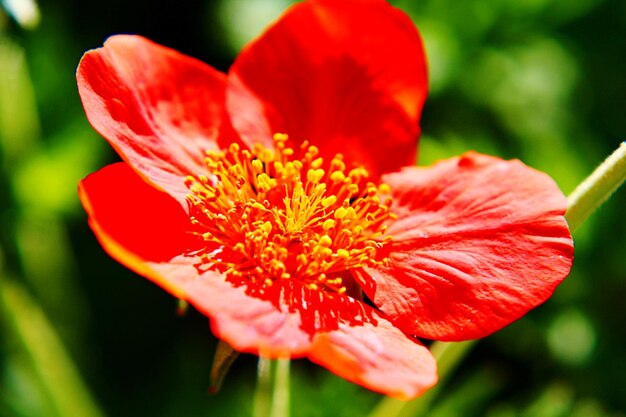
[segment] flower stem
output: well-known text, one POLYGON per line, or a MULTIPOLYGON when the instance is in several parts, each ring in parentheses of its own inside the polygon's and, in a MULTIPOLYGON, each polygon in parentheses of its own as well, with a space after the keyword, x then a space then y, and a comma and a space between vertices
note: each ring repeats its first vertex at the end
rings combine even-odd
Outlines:
POLYGON ((626 180, 626 142, 623 142, 616 151, 612 154, 588 177, 572 192, 568 198, 568 206, 565 215, 571 229, 574 230, 581 224, 626 180))
POLYGON ((271 360, 263 357, 259 357, 257 372, 257 383, 254 396, 253 411, 253 417, 266 417, 268 416, 271 403, 271 360))
POLYGON ((289 375, 290 359, 284 359, 272 360, 261 357, 259 359, 257 387, 255 393, 253 415, 255 417, 289 417, 289 375))
POLYGON ((290 359, 280 359, 275 361, 275 373, 272 402, 272 406, 270 412, 270 417, 289 417, 289 377, 290 359))
POLYGON ((473 340, 462 342, 434 342, 431 348, 431 352, 437 361, 438 367, 439 381, 437 385, 418 398, 408 401, 404 401, 388 397, 382 399, 369 416, 370 417, 414 417, 425 415, 441 387, 471 349, 477 341, 473 340))

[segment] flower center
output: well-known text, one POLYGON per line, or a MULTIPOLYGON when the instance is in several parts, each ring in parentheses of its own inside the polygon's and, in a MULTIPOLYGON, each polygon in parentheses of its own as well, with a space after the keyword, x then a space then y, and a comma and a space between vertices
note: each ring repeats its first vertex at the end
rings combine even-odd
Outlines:
POLYGON ((385 184, 377 185, 367 180, 368 172, 361 167, 347 171, 342 155, 338 154, 328 163, 318 156, 319 150, 305 141, 297 151, 286 146, 288 138, 285 134, 275 134, 273 150, 257 144, 249 151, 233 143, 226 151, 207 151, 205 161, 210 175, 188 176, 185 182, 190 192, 187 197, 194 233, 206 241, 206 248, 199 252, 202 268, 224 271, 230 278, 249 280, 270 286, 278 279, 299 279, 309 288, 342 293, 346 292, 346 271, 355 268, 384 264, 388 262, 380 250, 392 237, 383 237, 387 227, 384 223, 396 217, 390 211, 389 187, 385 184))

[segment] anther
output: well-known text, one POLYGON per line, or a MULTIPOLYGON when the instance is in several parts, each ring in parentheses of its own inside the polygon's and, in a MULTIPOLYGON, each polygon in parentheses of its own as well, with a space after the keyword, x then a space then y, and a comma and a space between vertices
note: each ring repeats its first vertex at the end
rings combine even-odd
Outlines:
POLYGON ((235 153, 239 152, 240 148, 238 144, 236 143, 231 143, 229 147, 229 151, 231 154, 235 154, 235 153))
POLYGON ((275 133, 273 136, 273 140, 277 142, 286 142, 288 139, 288 135, 283 133, 275 133))
POLYGON ((389 185, 384 183, 381 183, 378 189, 381 194, 389 194, 391 193, 391 189, 389 185))
POLYGON ((321 203, 324 208, 328 207, 335 204, 337 199, 336 200, 336 196, 332 195, 331 196, 324 198, 321 203))
POLYGON ((307 180, 312 183, 315 184, 319 183, 325 173, 323 169, 309 169, 307 173, 307 180))
POLYGON ((342 182, 344 181, 345 177, 344 173, 341 171, 334 171, 330 176, 330 178, 333 183, 337 183, 342 182))
POLYGON ((332 240, 328 235, 324 235, 320 238, 319 243, 320 245, 324 247, 330 247, 332 244, 332 240))
POLYGON ((256 174, 259 174, 263 172, 263 164, 260 160, 256 159, 255 159, 251 161, 251 164, 256 174))
POLYGON ((337 219, 342 219, 346 216, 347 212, 347 209, 343 207, 340 207, 335 211, 334 216, 337 219))
POLYGON ((349 220, 353 220, 356 219, 356 213, 353 207, 348 207, 346 210, 345 218, 349 220))

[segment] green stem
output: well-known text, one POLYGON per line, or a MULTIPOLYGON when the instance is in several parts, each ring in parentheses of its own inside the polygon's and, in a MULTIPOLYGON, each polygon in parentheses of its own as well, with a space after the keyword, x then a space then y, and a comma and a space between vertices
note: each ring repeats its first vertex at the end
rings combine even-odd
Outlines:
POLYGON ((272 406, 270 412, 270 417, 289 417, 289 377, 290 359, 280 359, 276 361, 275 367, 274 390, 273 388, 272 406))
POLYGON ((271 405, 271 374, 272 360, 263 357, 259 357, 257 372, 257 383, 254 395, 253 410, 253 417, 268 417, 271 405))
POLYGON ((258 377, 254 400, 253 413, 253 417, 289 417, 289 375, 290 359, 271 360, 260 356, 258 368, 258 377))
POLYGON ((565 215, 572 230, 576 229, 580 225, 626 180, 626 141, 620 145, 620 147, 612 154, 587 178, 572 192, 568 198, 568 207, 565 215))

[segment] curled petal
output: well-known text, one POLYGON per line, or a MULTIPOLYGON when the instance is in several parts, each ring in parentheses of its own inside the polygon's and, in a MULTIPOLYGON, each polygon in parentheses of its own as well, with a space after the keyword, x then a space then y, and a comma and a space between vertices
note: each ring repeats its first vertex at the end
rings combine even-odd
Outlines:
POLYGON ((106 167, 90 175, 79 183, 79 197, 89 217, 89 223, 102 246, 113 258, 135 272, 152 280, 176 296, 182 297, 186 283, 198 274, 193 265, 196 260, 183 254, 197 248, 198 242, 187 230, 189 223, 188 216, 176 201, 167 194, 158 190, 146 183, 125 163, 117 163, 106 167))
POLYGON ((238 285, 226 280, 222 274, 208 270, 197 280, 190 284, 188 288, 187 300, 199 310, 211 318, 211 325, 214 334, 238 351, 251 353, 276 358, 301 357, 309 350, 314 330, 304 328, 301 316, 289 309, 281 295, 294 296, 293 292, 288 287, 280 288, 276 284, 271 293, 259 292, 258 288, 245 285, 238 285))
POLYGON ((87 52, 81 60, 77 73, 79 91, 88 119, 95 129, 104 136, 124 159, 138 172, 152 183, 173 195, 184 206, 184 198, 187 191, 183 183, 185 175, 204 173, 203 156, 205 150, 216 148, 220 133, 229 131, 228 119, 224 115, 225 75, 201 62, 138 36, 119 35, 108 38, 103 47, 87 52))
POLYGON ((418 396, 437 382, 436 362, 428 349, 413 339, 408 337, 377 313, 373 313, 376 320, 365 323, 361 326, 352 326, 341 323, 335 331, 317 334, 310 358, 343 378, 375 391, 402 399, 410 399, 418 396))
POLYGON ((394 211, 400 218, 388 229, 394 240, 390 254, 389 267, 371 268, 359 275, 367 295, 405 332, 427 338, 441 340, 462 340, 483 337, 507 325, 546 300, 570 271, 573 255, 573 243, 563 214, 566 206, 566 199, 551 178, 517 161, 508 161, 472 153, 445 161, 428 168, 409 168, 382 178, 393 189, 394 211))
POLYGON ((271 136, 275 133, 288 133, 296 145, 306 139, 319 148, 323 155, 332 157, 336 153, 344 153, 348 162, 365 166, 374 175, 392 171, 415 161, 416 142, 419 133, 418 122, 427 91, 427 78, 424 52, 420 36, 408 17, 382 0, 313 0, 296 4, 259 38, 243 50, 229 72, 227 105, 234 127, 249 145, 259 141, 265 146, 272 146, 271 136))
POLYGON ((312 290, 293 280, 277 281, 270 287, 247 282, 233 283, 220 274, 208 271, 187 287, 187 298, 193 305, 211 318, 212 328, 216 335, 237 350, 275 358, 282 358, 306 356, 344 378, 380 392, 402 398, 414 398, 437 381, 435 361, 426 348, 394 327, 383 317, 369 306, 349 297, 312 290))
POLYGON ((252 282, 248 279, 236 282, 215 272, 207 271, 199 280, 195 280, 188 288, 188 300, 197 308, 212 318, 212 324, 215 334, 237 350, 272 357, 296 357, 305 355, 309 350, 314 336, 320 332, 326 332, 337 329, 340 322, 358 326, 372 319, 371 308, 356 300, 346 296, 332 295, 316 290, 311 290, 300 282, 293 280, 276 281, 270 286, 260 283, 252 282))

